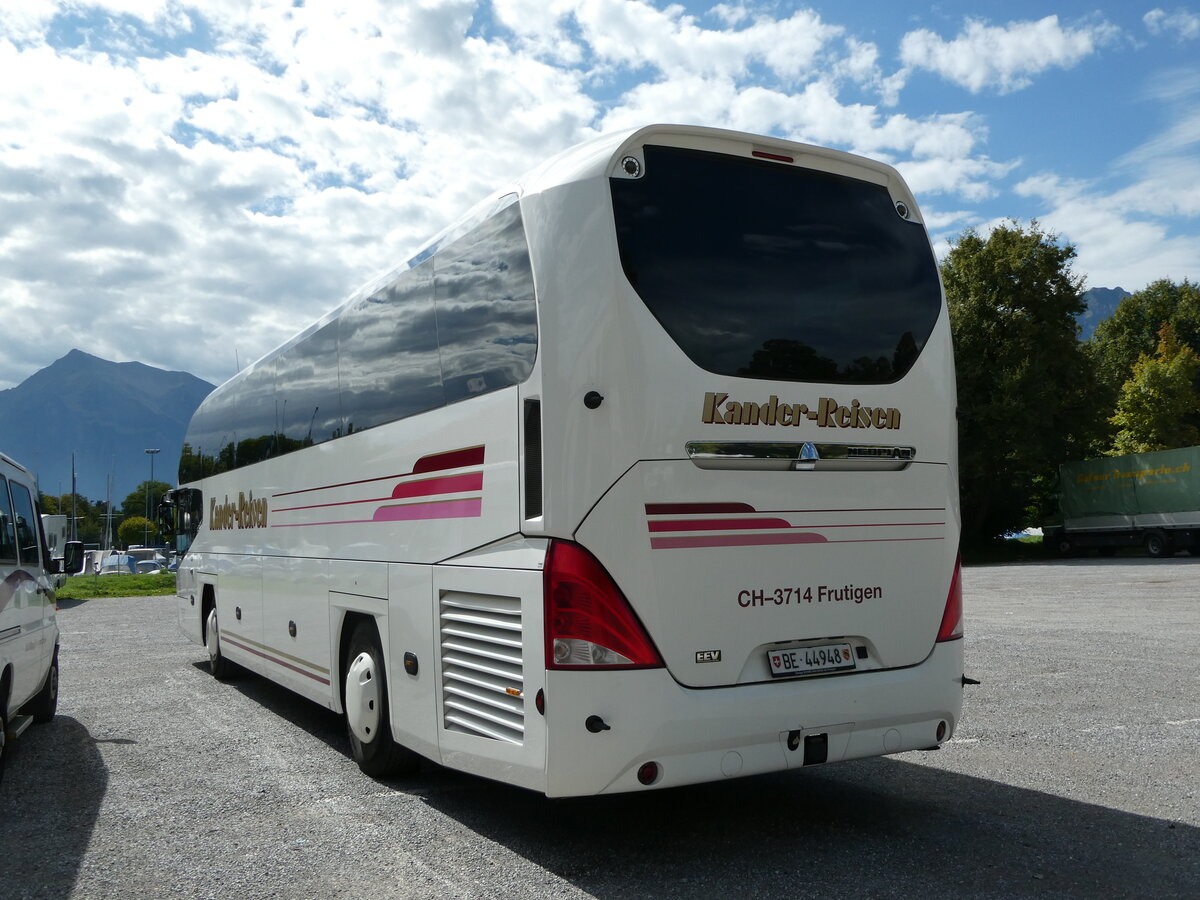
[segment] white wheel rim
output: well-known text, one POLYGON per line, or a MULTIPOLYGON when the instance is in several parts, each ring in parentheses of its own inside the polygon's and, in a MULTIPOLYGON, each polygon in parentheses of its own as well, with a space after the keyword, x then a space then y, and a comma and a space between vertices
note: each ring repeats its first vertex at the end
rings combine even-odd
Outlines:
POLYGON ((345 686, 345 697, 347 720, 352 733, 363 744, 369 743, 376 737, 379 727, 381 699, 381 684, 377 674, 375 662, 369 653, 364 651, 357 656, 348 669, 345 686))
POLYGON ((215 608, 210 611, 207 621, 206 634, 206 646, 210 660, 215 662, 219 655, 219 636, 218 632, 216 611, 215 608))

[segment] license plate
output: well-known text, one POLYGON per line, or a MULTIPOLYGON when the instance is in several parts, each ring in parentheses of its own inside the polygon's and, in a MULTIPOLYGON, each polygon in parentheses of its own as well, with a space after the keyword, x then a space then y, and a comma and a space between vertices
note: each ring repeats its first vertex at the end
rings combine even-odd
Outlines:
POLYGON ((853 649, 849 643, 832 644, 782 649, 772 649, 767 652, 769 666, 773 677, 782 677, 821 673, 856 668, 856 661, 853 649))

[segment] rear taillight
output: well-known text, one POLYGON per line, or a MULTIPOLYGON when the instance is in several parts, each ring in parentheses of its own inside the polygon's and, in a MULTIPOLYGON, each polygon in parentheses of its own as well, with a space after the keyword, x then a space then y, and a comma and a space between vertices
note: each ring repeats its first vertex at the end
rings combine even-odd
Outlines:
POLYGON ((550 669, 601 668, 605 669, 662 667, 662 659, 625 597, 599 562, 578 544, 554 540, 549 547, 544 573, 545 645, 546 667, 550 669))
POLYGON ((961 584, 961 557, 957 557, 955 563, 952 578, 943 616, 936 641, 941 642, 962 638, 963 634, 963 602, 961 584))

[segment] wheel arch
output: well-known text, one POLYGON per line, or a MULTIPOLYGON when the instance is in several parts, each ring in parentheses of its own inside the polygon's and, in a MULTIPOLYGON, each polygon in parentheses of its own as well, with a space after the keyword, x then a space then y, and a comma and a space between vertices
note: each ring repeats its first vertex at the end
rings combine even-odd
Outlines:
POLYGON ((200 625, 201 645, 207 644, 207 629, 208 617, 210 610, 214 608, 216 604, 215 593, 215 587, 210 583, 204 583, 202 587, 200 611, 200 625))

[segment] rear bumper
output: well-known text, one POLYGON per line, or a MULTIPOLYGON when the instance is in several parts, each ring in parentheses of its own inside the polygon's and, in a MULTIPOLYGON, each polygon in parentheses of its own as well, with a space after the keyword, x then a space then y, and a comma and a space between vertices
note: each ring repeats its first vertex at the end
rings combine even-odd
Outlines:
POLYGON ((607 672, 551 671, 546 673, 547 761, 546 793, 550 796, 590 795, 677 786, 801 767, 804 763, 804 736, 824 734, 827 763, 936 746, 939 722, 947 724, 943 741, 954 733, 962 708, 963 641, 941 642, 924 662, 911 668, 722 688, 696 689, 682 687, 663 669, 607 672), (637 781, 638 768, 650 760, 659 764, 660 776, 649 788, 637 781), (591 734, 583 724, 591 716, 600 716, 610 729, 591 734))

